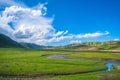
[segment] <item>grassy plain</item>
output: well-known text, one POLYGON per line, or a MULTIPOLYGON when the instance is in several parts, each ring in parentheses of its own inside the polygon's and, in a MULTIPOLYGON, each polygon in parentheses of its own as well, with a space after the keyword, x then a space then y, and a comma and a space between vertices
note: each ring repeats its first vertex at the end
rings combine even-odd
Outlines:
POLYGON ((120 52, 106 52, 102 51, 104 52, 100 52, 96 51, 98 52, 95 51, 93 52, 94 51, 90 52, 85 51, 87 52, 77 52, 80 54, 70 54, 71 57, 82 58, 88 58, 95 59, 108 60, 115 60, 120 61, 120 52))
MULTIPOLYGON (((74 54, 73 56, 73 52, 69 51, 49 50, 41 50, 23 49, 5 48, 1 48, 0 51, 0 76, 4 77, 6 78, 0 78, 2 80, 7 79, 11 79, 11 76, 13 80, 15 79, 13 78, 22 78, 28 80, 28 79, 37 80, 41 79, 46 80, 98 80, 103 78, 107 78, 107 75, 109 78, 109 75, 113 77, 114 79, 115 80, 115 78, 119 80, 118 75, 120 75, 120 71, 115 70, 115 71, 104 73, 93 73, 91 74, 87 72, 93 72, 93 71, 106 69, 105 65, 104 65, 105 63, 97 61, 83 60, 85 61, 75 60, 62 60, 50 59, 46 58, 47 56, 57 54, 67 54, 74 57, 83 57, 79 55, 82 53, 78 54, 74 54)), ((92 54, 92 53, 88 52, 90 53, 84 53, 87 54, 85 55, 90 54, 88 55, 93 54, 91 55, 97 54, 97 53, 92 54)), ((115 55, 117 59, 118 54, 115 54, 115 55)), ((107 53, 100 53, 104 55, 107 53)), ((113 58, 109 57, 111 58, 109 59, 115 59, 113 58)), ((109 55, 112 56, 114 55, 109 55)))

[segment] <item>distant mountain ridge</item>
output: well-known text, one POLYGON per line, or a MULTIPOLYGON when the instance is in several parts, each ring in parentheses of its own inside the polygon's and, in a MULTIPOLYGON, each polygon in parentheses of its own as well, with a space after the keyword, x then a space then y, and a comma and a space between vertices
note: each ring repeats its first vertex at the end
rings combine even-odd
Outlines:
POLYGON ((0 46, 1 48, 5 48, 9 47, 7 48, 11 47, 12 49, 12 47, 19 48, 23 48, 23 46, 18 43, 5 35, 0 33, 0 46))
POLYGON ((0 34, 0 48, 26 48, 37 49, 50 48, 53 46, 48 46, 38 45, 33 43, 29 43, 21 42, 19 43, 13 40, 7 36, 1 33, 0 34))
POLYGON ((19 43, 13 40, 5 35, 0 33, 0 48, 23 48, 24 46, 24 48, 39 49, 71 49, 86 50, 120 50, 120 41, 113 41, 99 42, 88 42, 76 43, 70 44, 63 46, 56 46, 58 47, 52 46, 47 46, 39 45, 32 43, 21 42, 19 43))
POLYGON ((26 48, 37 49, 47 49, 50 48, 48 49, 55 48, 53 46, 49 46, 39 45, 32 43, 20 42, 20 44, 26 48))
POLYGON ((39 49, 45 48, 45 46, 39 45, 32 43, 20 42, 20 44, 26 48, 39 49))
POLYGON ((58 48, 65 49, 74 49, 87 50, 103 50, 116 49, 120 49, 120 41, 108 41, 104 42, 89 42, 77 43, 69 44, 65 46, 58 47, 58 48))

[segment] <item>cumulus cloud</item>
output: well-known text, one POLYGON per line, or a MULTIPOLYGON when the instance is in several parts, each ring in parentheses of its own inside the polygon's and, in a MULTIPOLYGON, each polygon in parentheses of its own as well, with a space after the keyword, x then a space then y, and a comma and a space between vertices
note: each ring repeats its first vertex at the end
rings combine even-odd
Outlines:
POLYGON ((43 13, 43 9, 44 7, 42 8, 41 6, 40 8, 36 10, 36 9, 27 8, 16 6, 9 6, 11 7, 7 7, 2 13, 0 17, 0 29, 2 29, 2 33, 6 34, 6 32, 8 36, 12 34, 15 37, 13 38, 19 39, 17 38, 22 39, 26 39, 36 37, 42 38, 49 34, 50 35, 49 33, 54 32, 55 29, 53 28, 51 24, 53 19, 51 18, 47 18, 43 17, 43 14, 45 14, 46 12, 43 13), (7 23, 11 23, 13 24, 12 26, 7 23))
MULTIPOLYGON (((75 38, 83 38, 98 37, 103 35, 107 35, 110 33, 107 31, 103 33, 101 32, 90 33, 82 34, 78 34, 74 35, 72 34, 68 34, 69 31, 68 30, 64 31, 56 31, 52 24, 53 20, 52 16, 51 18, 44 17, 47 13, 47 7, 45 7, 46 3, 44 4, 38 4, 37 6, 30 8, 23 4, 19 4, 17 3, 13 0, 0 0, 0 4, 10 5, 6 7, 5 8, 0 14, 0 32, 6 35, 19 42, 24 42, 33 43, 41 45, 44 45, 50 43, 58 42, 64 40, 71 40, 75 38)), ((76 41, 71 41, 74 42, 78 42, 76 41)))

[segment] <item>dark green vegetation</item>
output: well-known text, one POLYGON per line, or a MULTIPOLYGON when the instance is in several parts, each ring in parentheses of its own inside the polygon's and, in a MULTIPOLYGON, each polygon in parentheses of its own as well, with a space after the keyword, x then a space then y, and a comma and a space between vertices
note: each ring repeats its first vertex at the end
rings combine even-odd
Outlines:
MULTIPOLYGON (((82 61, 78 60, 63 60, 49 59, 46 57, 50 55, 61 54, 67 54, 72 57, 85 57, 83 56, 84 54, 86 58, 91 58, 95 56, 99 56, 100 57, 99 58, 104 59, 102 55, 104 55, 108 58, 106 59, 120 60, 120 53, 116 53, 102 52, 96 51, 98 52, 88 51, 77 51, 77 54, 72 51, 64 50, 65 51, 55 50, 41 50, 23 49, 5 48, 1 48, 0 51, 0 76, 6 77, 0 79, 11 79, 11 80, 15 78, 22 78, 22 80, 29 80, 27 79, 34 80, 32 79, 37 80, 120 80, 120 72, 119 67, 118 65, 114 65, 116 69, 116 70, 108 72, 104 72, 90 73, 88 72, 92 72, 98 70, 102 70, 106 69, 106 68, 103 62, 86 60, 82 61), (90 56, 86 56, 87 53, 90 56), (81 53, 83 55, 80 55, 81 53), (78 54, 79 52, 80 54, 78 54), (7 77, 9 78, 6 78, 7 77)), ((97 58, 98 58, 98 57, 94 57, 97 58)))
POLYGON ((71 75, 60 76, 56 76, 51 78, 42 79, 45 80, 120 80, 120 71, 111 71, 113 72, 109 72, 103 73, 102 72, 100 73, 85 74, 81 74, 71 75))
POLYGON ((0 46, 1 48, 10 47, 8 48, 13 47, 22 48, 24 46, 22 46, 18 43, 14 41, 8 37, 0 33, 0 46))

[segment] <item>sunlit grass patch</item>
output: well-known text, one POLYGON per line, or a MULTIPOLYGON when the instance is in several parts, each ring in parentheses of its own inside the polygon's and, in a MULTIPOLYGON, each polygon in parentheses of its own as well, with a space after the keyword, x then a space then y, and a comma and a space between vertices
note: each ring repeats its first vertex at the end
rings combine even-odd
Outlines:
POLYGON ((101 52, 82 52, 78 54, 70 54, 70 57, 82 58, 86 58, 97 59, 110 60, 120 60, 120 54, 118 53, 119 54, 114 53, 106 52, 99 53, 101 52))

